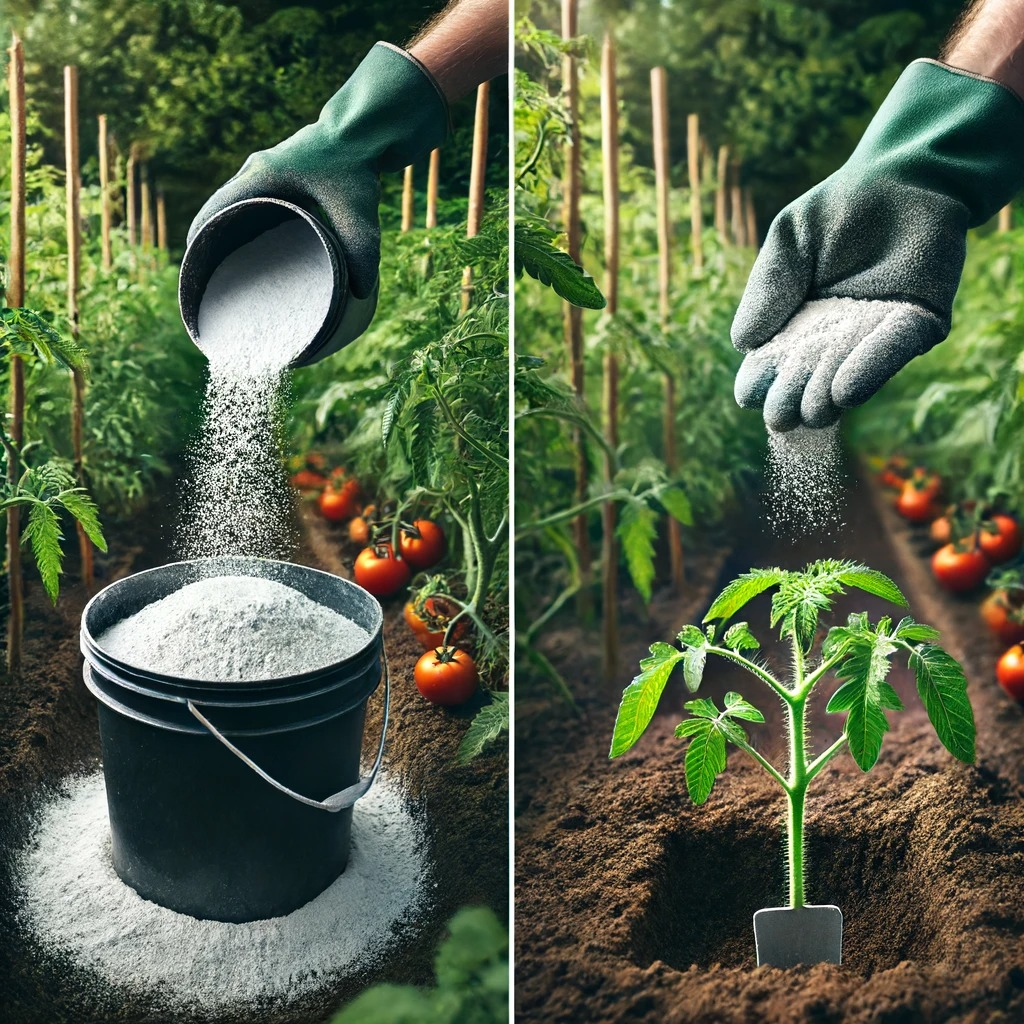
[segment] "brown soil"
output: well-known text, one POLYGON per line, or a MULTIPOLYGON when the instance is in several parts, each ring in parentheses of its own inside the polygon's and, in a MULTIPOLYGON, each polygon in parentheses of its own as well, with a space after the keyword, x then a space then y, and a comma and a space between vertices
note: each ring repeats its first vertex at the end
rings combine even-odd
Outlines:
MULTIPOLYGON (((735 750, 707 805, 692 807, 684 790, 681 742, 672 735, 686 695, 671 683, 649 732, 629 754, 611 763, 606 755, 618 696, 602 686, 592 652, 601 646, 575 627, 550 637, 548 651, 580 695, 578 716, 553 711, 550 701, 517 699, 516 820, 516 1008, 521 1022, 689 1022, 737 1024, 950 1022, 1000 1024, 1024 1020, 1024 803, 1024 714, 996 686, 992 668, 1000 649, 978 625, 976 598, 955 599, 935 591, 918 533, 912 532, 863 484, 849 495, 849 526, 842 539, 788 545, 748 530, 747 550, 692 559, 686 595, 656 599, 648 621, 631 621, 620 689, 651 640, 672 639, 681 624, 699 620, 719 584, 751 565, 798 565, 825 554, 854 557, 891 574, 907 593, 915 617, 941 628, 945 646, 965 664, 978 726, 978 765, 962 766, 940 748, 905 669, 891 676, 908 709, 894 716, 877 768, 864 776, 846 754, 832 763, 813 785, 808 804, 808 901, 839 904, 844 914, 844 964, 784 970, 755 966, 751 916, 760 907, 786 904, 781 793, 759 767, 735 750)), ((737 688, 768 714, 768 724, 750 729, 763 753, 779 761, 778 706, 743 676, 717 663, 709 667, 701 694, 718 698, 737 688)), ((811 718, 817 744, 838 734, 842 719, 824 714, 822 701, 811 718)), ((746 613, 762 643, 769 639, 762 600, 746 613)), ((866 608, 874 617, 893 610, 864 597, 845 601, 843 611, 866 608)), ((783 670, 785 653, 769 642, 764 652, 783 670)))
MULTIPOLYGON (((419 984, 431 981, 434 953, 448 919, 462 906, 487 904, 505 919, 508 911, 508 763, 505 751, 483 755, 465 767, 454 764, 454 754, 475 708, 471 706, 453 713, 434 708, 418 696, 411 671, 422 650, 403 622, 400 602, 385 604, 385 643, 392 671, 392 709, 385 769, 401 778, 426 817, 433 883, 429 913, 377 973, 343 982, 311 1002, 271 1015, 189 1017, 190 1021, 284 1024, 315 1024, 366 985, 382 981, 419 984)), ((0 682, 0 849, 8 852, 24 838, 40 795, 67 775, 96 766, 100 754, 94 702, 82 681, 78 639, 79 619, 86 597, 80 585, 67 585, 57 609, 51 609, 38 585, 30 585, 25 669, 18 680, 0 682)), ((0 861, 0 1018, 6 1024, 167 1024, 174 1019, 156 1003, 109 990, 75 967, 41 958, 26 941, 17 924, 18 880, 9 862, 0 861)), ((172 559, 158 524, 170 514, 158 508, 151 516, 140 516, 134 537, 124 528, 113 532, 110 555, 97 560, 100 584, 172 559)), ((345 552, 341 530, 306 512, 298 562, 349 576, 353 552, 345 552)), ((379 736, 380 704, 372 697, 367 722, 367 737, 379 736)))

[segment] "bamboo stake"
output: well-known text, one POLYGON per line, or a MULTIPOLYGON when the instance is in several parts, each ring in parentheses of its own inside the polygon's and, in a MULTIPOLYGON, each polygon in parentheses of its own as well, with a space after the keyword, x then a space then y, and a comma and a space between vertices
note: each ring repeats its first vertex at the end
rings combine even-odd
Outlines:
MULTIPOLYGON (((615 41, 611 31, 606 31, 603 44, 601 66, 601 98, 605 269, 606 314, 611 317, 617 313, 620 244, 618 114, 615 41)), ((602 601, 605 680, 610 681, 616 678, 619 666, 618 571, 619 554, 616 536, 616 509, 613 501, 602 505, 602 601)), ((604 459, 605 484, 611 489, 616 471, 615 456, 619 441, 618 416, 618 363, 614 340, 610 340, 604 359, 604 406, 608 447, 604 459)))
POLYGON ((98 115, 99 133, 98 147, 99 153, 99 166, 101 197, 101 266, 104 271, 109 271, 112 267, 111 226, 112 222, 109 164, 109 148, 106 115, 98 115))
POLYGON ((440 149, 434 149, 430 155, 427 186, 426 209, 426 229, 432 229, 437 227, 437 209, 440 149))
MULTIPOLYGON (((73 338, 77 341, 79 334, 79 318, 78 295, 80 280, 81 225, 80 214, 80 172, 77 67, 64 66, 65 109, 66 229, 68 259, 67 278, 67 312, 73 338)), ((83 439, 85 396, 85 377, 81 370, 75 369, 72 375, 71 433, 74 474, 78 485, 85 486, 83 439)), ((81 524, 76 523, 81 565, 81 578, 87 592, 91 591, 94 576, 93 565, 93 547, 81 524)))
MULTIPOLYGON (((23 307, 25 299, 25 184, 26 150, 24 56, 21 40, 13 33, 9 56, 9 90, 11 133, 11 222, 6 303, 8 307, 23 307)), ((8 618, 7 670, 13 675, 20 670, 24 627, 24 584, 21 559, 19 507, 14 506, 7 509, 7 559, 9 612, 8 618)), ((13 488, 20 476, 20 452, 23 441, 24 395, 24 367, 20 356, 12 355, 10 361, 11 372, 10 391, 10 436, 14 451, 8 454, 7 481, 13 488)))
POLYGON ((728 145, 723 145, 718 148, 717 167, 717 176, 715 196, 715 228, 721 245, 728 245, 728 194, 727 190, 728 182, 729 150, 728 145))
MULTIPOLYGON (((651 70, 654 153, 658 227, 659 275, 659 310, 663 332, 669 328, 671 271, 671 229, 669 199, 669 148, 667 79, 664 68, 658 67, 651 70)), ((670 368, 664 370, 664 384, 663 447, 666 469, 670 477, 677 471, 675 410, 676 400, 676 384, 670 368)), ((681 589, 684 579, 684 565, 681 534, 678 522, 670 516, 668 520, 668 539, 672 588, 677 592, 681 589)))
MULTIPOLYGON (((490 83, 485 81, 477 89, 471 169, 469 203, 467 222, 467 238, 476 236, 479 232, 483 212, 487 155, 489 95, 490 83)), ((470 307, 473 288, 471 267, 466 267, 463 273, 461 307, 464 312, 470 307)))
POLYGON ((1000 209, 998 217, 998 225, 997 229, 999 233, 1004 233, 1011 230, 1013 218, 1012 215, 1012 203, 1008 203, 1004 207, 1000 209))
POLYGON ((140 213, 140 241, 144 254, 150 253, 153 246, 153 238, 151 208, 151 194, 148 171, 146 163, 141 163, 139 169, 140 213))
POLYGON ((749 187, 744 190, 744 201, 745 227, 747 244, 757 249, 759 246, 756 213, 751 189, 749 187))
POLYGON ((407 232, 413 228, 414 205, 414 194, 413 189, 414 181, 412 164, 405 168, 404 175, 402 201, 402 211, 401 232, 407 232))
POLYGON ((129 148, 129 153, 126 166, 126 216, 128 243, 130 249, 135 248, 136 242, 136 148, 133 143, 129 148))
POLYGON ((165 256, 168 252, 166 212, 166 205, 164 192, 162 188, 157 190, 156 205, 157 229, 157 247, 165 256))
POLYGON ((701 185, 700 172, 700 147, 699 116, 695 113, 690 113, 687 119, 687 148, 690 197, 691 243, 693 258, 693 269, 698 276, 703 270, 701 185))
POLYGON ((732 181, 730 189, 730 202, 732 222, 732 232, 735 244, 743 248, 747 244, 745 219, 743 205, 742 189, 740 185, 740 178, 741 164, 735 162, 731 163, 732 181))
MULTIPOLYGON (((566 232, 568 254, 578 265, 581 261, 581 226, 579 209, 581 189, 581 162, 579 118, 579 91, 578 72, 575 57, 565 53, 562 66, 563 89, 570 120, 565 163, 563 220, 566 232)), ((578 399, 583 403, 585 387, 582 308, 563 301, 563 332, 568 351, 572 387, 578 399)), ((581 584, 577 599, 577 611, 581 620, 589 620, 591 603, 592 557, 586 515, 580 515, 573 522, 574 540, 578 558, 581 584)), ((575 503, 580 504, 587 499, 589 469, 583 433, 577 429, 572 436, 575 453, 575 503)), ((578 33, 578 0, 561 0, 561 32, 564 39, 573 39, 578 33)))

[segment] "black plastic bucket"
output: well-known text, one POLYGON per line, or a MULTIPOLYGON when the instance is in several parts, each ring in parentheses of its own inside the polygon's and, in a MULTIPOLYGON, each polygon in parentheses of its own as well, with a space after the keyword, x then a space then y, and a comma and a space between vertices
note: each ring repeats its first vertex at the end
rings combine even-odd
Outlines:
POLYGON ((318 895, 344 871, 349 855, 352 804, 370 788, 380 764, 387 725, 389 689, 385 662, 385 710, 380 744, 371 774, 359 779, 366 702, 379 685, 383 660, 382 611, 378 600, 356 584, 319 570, 271 560, 232 557, 178 562, 121 579, 98 593, 84 609, 81 635, 85 683, 98 701, 103 764, 112 836, 113 865, 118 875, 145 899, 197 918, 242 922, 286 915, 318 895), (318 671, 250 683, 193 681, 141 670, 111 656, 96 642, 106 629, 150 604, 202 578, 221 575, 261 576, 283 583, 356 622, 371 635, 364 648, 318 671))

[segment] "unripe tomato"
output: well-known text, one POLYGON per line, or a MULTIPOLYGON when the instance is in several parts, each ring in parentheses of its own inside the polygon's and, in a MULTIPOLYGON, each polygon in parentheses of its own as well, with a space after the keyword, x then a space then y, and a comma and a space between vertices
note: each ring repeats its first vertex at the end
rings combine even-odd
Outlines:
POLYGON ((982 584, 989 572, 990 565, 985 555, 975 544, 974 537, 962 544, 947 544, 934 553, 932 560, 933 574, 941 585, 951 591, 959 593, 973 590, 982 584))
POLYGON ((453 646, 425 652, 415 665, 414 676, 417 687, 422 696, 432 703, 445 706, 462 704, 473 696, 477 689, 478 673, 474 660, 465 652, 453 646))
POLYGON ((983 521, 979 534, 979 544, 989 561, 995 565, 1011 560, 1020 552, 1022 545, 1022 535, 1020 527, 1014 518, 1001 514, 996 514, 983 521))
POLYGON ((358 509, 359 484, 354 480, 349 480, 339 484, 333 481, 330 486, 322 492, 318 500, 318 506, 321 513, 328 520, 334 522, 340 522, 355 515, 358 509))
POLYGON ((1014 644, 1024 641, 1024 611, 1019 604, 1015 605, 1010 599, 1008 593, 1004 588, 992 592, 981 605, 981 615, 991 632, 1004 644, 1014 644))
POLYGON ((378 598, 392 596, 408 584, 412 574, 409 565, 404 560, 394 557, 391 544, 383 543, 363 549, 357 557, 354 566, 355 582, 378 598))
POLYGON ((404 528, 399 533, 399 548, 401 555, 417 570, 429 569, 438 563, 444 555, 445 545, 445 536, 441 527, 431 520, 419 519, 412 522, 412 531, 404 528))
POLYGON ((1019 702, 1024 702, 1024 648, 1018 644, 1006 651, 998 661, 996 669, 997 680, 1007 694, 1013 699, 1019 702))

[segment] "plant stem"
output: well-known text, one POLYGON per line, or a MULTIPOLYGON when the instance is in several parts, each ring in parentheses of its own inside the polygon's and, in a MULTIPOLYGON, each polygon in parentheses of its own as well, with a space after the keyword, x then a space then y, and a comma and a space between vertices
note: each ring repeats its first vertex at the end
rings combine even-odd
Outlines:
POLYGON ((787 793, 789 792, 789 783, 777 769, 761 754, 749 744, 733 741, 759 764, 774 778, 787 793))
POLYGON ((838 739, 807 767, 807 779, 808 783, 813 780, 826 765, 831 760, 842 750, 847 741, 847 737, 845 733, 838 738, 838 739))
POLYGON ((713 653, 726 658, 740 665, 767 684, 787 705, 792 705, 794 698, 794 694, 763 668, 735 651, 715 645, 709 645, 707 649, 709 653, 713 653))
MULTIPOLYGON (((791 701, 787 708, 791 762, 789 784, 787 789, 788 803, 787 829, 790 906, 795 909, 804 905, 804 815, 806 792, 809 781, 806 759, 805 715, 807 698, 804 696, 791 701)), ((801 658, 798 662, 798 675, 801 670, 801 658)))

